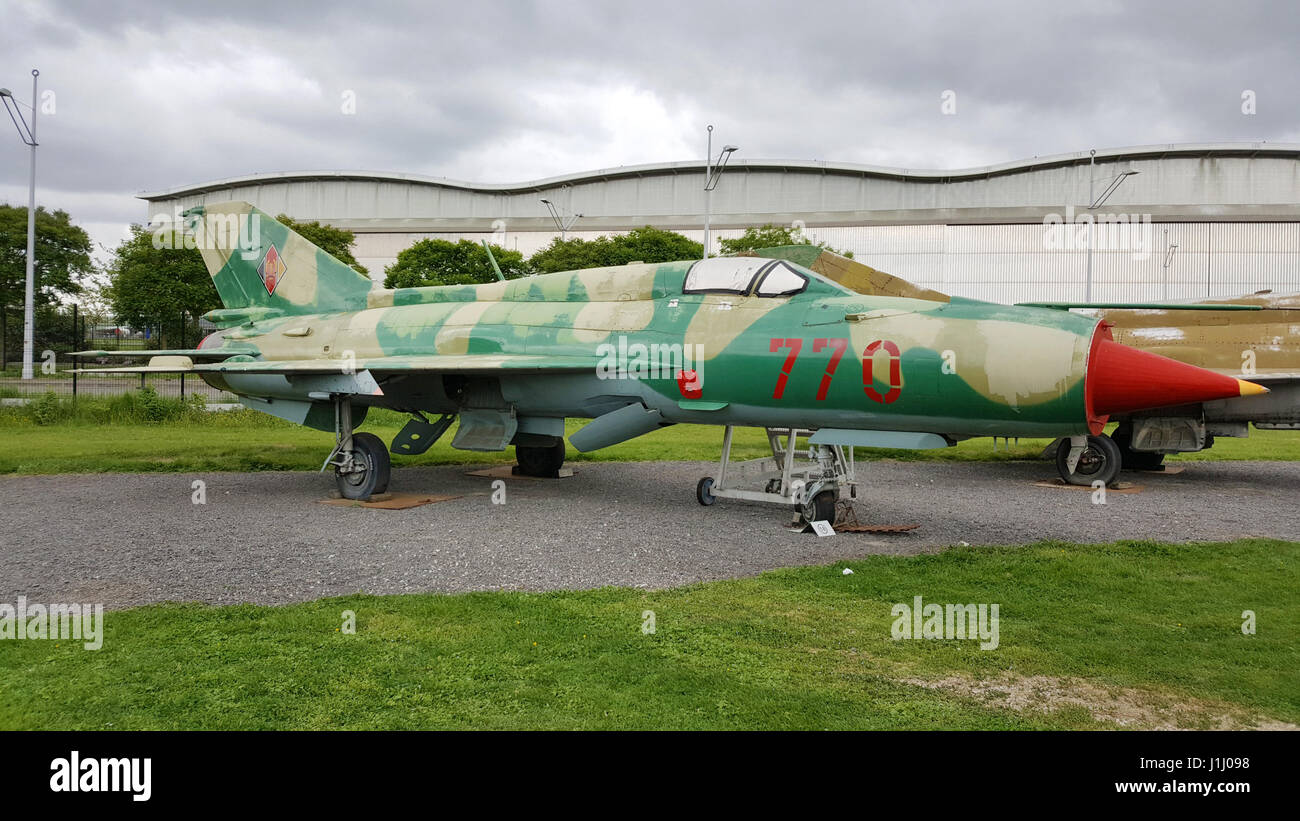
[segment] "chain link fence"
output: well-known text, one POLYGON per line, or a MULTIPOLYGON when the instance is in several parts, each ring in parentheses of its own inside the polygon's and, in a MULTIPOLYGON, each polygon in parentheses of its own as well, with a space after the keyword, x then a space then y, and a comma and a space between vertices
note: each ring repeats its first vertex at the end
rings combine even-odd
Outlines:
POLYGON ((0 333, 3 349, 0 353, 0 399, 26 400, 52 392, 61 397, 112 397, 151 386, 159 396, 184 399, 199 395, 210 403, 229 403, 237 401, 235 395, 211 387, 196 375, 115 373, 107 374, 76 374, 75 370, 83 368, 112 368, 147 363, 146 357, 134 359, 117 356, 74 356, 79 352, 92 350, 109 351, 143 351, 168 348, 183 349, 195 346, 206 330, 196 321, 184 314, 169 321, 156 320, 139 327, 93 321, 72 308, 44 308, 38 312, 35 324, 32 379, 22 379, 22 312, 11 308, 3 310, 3 328, 0 333))

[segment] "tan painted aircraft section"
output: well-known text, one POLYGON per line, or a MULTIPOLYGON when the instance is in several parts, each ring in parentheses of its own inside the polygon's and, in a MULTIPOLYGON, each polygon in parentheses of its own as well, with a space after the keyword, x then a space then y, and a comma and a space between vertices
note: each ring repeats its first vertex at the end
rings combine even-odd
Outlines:
MULTIPOLYGON (((1210 297, 1196 302, 1259 305, 1262 311, 1219 311, 1163 309, 1077 309, 1081 313, 1111 322, 1114 341, 1228 375, 1251 376, 1243 367, 1249 358, 1245 351, 1254 351, 1254 374, 1300 374, 1300 294, 1258 293, 1233 297, 1210 297)), ((824 250, 810 267, 815 271, 860 293, 951 301, 948 295, 919 286, 834 253, 824 250)), ((1024 396, 1022 390, 1031 390, 1030 396, 1046 392, 1031 377, 1008 374, 1006 380, 990 373, 990 394, 1024 396)), ((1024 356, 1035 358, 1042 352, 1026 346, 1024 356)))
POLYGON ((467 353, 470 339, 475 326, 480 322, 487 311, 501 303, 492 301, 466 303, 455 309, 447 319, 435 337, 435 345, 438 355, 458 355, 467 353))
MULTIPOLYGON (((941 355, 951 350, 954 373, 976 391, 1014 407, 1056 400, 1072 386, 1059 378, 1062 373, 1079 373, 1087 352, 1080 337, 1075 334, 1048 327, 993 320, 955 324, 915 313, 851 324, 851 345, 859 358, 872 341, 886 338, 895 342, 903 352, 918 347, 935 351, 941 355)), ((875 355, 874 365, 878 374, 888 374, 888 355, 879 350, 875 355)))
POLYGON ((910 298, 946 302, 950 301, 950 296, 941 292, 921 287, 904 279, 886 273, 865 264, 829 251, 823 251, 810 266, 812 270, 841 285, 863 294, 881 296, 910 298))
POLYGON ((719 294, 706 294, 687 328, 684 337, 685 344, 703 346, 702 360, 710 360, 732 343, 736 338, 778 305, 784 304, 784 300, 719 294))

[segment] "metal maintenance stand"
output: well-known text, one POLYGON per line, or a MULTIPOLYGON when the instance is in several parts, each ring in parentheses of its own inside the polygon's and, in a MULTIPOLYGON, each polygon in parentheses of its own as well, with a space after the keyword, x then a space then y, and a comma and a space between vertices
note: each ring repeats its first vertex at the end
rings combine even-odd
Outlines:
POLYGON ((769 427, 766 431, 772 452, 772 457, 731 464, 731 454, 734 426, 725 426, 721 458, 716 475, 702 478, 697 485, 697 499, 703 505, 710 506, 720 497, 794 506, 806 522, 823 520, 835 522, 836 504, 843 488, 847 488, 849 499, 856 498, 856 482, 853 449, 837 445, 810 444, 800 455, 799 438, 812 436, 813 430, 769 427), (740 482, 761 483, 762 490, 739 487, 740 482))

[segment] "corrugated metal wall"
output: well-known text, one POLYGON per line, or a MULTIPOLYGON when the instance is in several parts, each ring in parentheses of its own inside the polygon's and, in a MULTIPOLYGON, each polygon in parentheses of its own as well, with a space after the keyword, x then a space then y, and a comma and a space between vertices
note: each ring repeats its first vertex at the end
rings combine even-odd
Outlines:
MULTIPOLYGON (((954 225, 946 226, 876 226, 816 229, 812 233, 835 248, 853 251, 857 260, 923 285, 956 295, 1001 302, 1084 299, 1087 264, 1086 226, 1065 226, 1078 231, 1073 246, 1050 247, 1044 225, 954 225)), ((1112 301, 1158 300, 1165 298, 1165 248, 1177 244, 1168 265, 1168 299, 1232 295, 1266 289, 1282 292, 1300 292, 1300 223, 1153 223, 1135 226, 1131 237, 1118 230, 1104 238, 1107 226, 1097 225, 1092 264, 1092 299, 1112 301)))
MULTIPOLYGON (((1067 225, 1062 230, 1075 230, 1074 243, 1062 248, 1050 242, 1044 225, 910 225, 892 226, 824 227, 808 230, 810 238, 854 254, 855 259, 923 286, 956 295, 1004 303, 1021 301, 1082 300, 1087 269, 1087 226, 1067 225)), ((1272 288, 1277 292, 1300 291, 1300 222, 1158 222, 1138 226, 1129 235, 1097 225, 1092 262, 1092 300, 1131 301, 1166 299, 1165 248, 1177 245, 1167 270, 1167 299, 1207 296, 1229 296, 1272 288)), ((503 234, 356 234, 356 256, 377 280, 403 249, 424 238, 488 240, 531 255, 557 235, 538 231, 509 231, 503 234)), ((603 231, 572 231, 568 235, 592 240, 603 231)), ((714 239, 741 235, 739 230, 714 231, 714 239)), ((680 231, 700 243, 704 231, 680 231)))
MULTIPOLYGON (((1086 226, 1066 225, 1061 231, 1075 231, 1074 241, 1063 248, 1049 240, 1045 225, 933 225, 812 228, 810 238, 853 253, 858 260, 921 285, 956 295, 998 302, 1084 300, 1087 262, 1086 226)), ((1300 223, 1149 223, 1128 234, 1097 225, 1092 265, 1092 299, 1099 301, 1152 301, 1166 298, 1165 248, 1176 244, 1168 269, 1167 299, 1236 295, 1268 288, 1280 292, 1300 292, 1300 223)), ((378 280, 402 249, 425 237, 486 239, 530 255, 550 242, 557 234, 540 232, 447 234, 358 234, 356 254, 378 280)), ((604 232, 575 231, 568 236, 592 239, 604 232)), ((714 238, 739 236, 738 230, 714 231, 714 238)), ((702 241, 702 231, 682 231, 696 241, 702 241)))

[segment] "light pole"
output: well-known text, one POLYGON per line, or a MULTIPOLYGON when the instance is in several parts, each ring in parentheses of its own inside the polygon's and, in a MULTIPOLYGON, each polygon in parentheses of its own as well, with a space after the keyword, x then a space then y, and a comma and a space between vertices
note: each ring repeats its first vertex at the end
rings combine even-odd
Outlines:
POLYGON ((547 208, 560 233, 561 242, 565 240, 566 233, 576 222, 580 218, 584 216, 582 213, 574 213, 562 219, 560 212, 551 200, 544 198, 540 200, 547 208))
POLYGON ((1178 248, 1177 244, 1170 244, 1168 240, 1168 229, 1164 229, 1165 249, 1165 254, 1163 264, 1163 280, 1162 299, 1166 301, 1169 299, 1169 269, 1175 253, 1178 248))
POLYGON ((24 347, 21 379, 33 379, 34 314, 35 214, 36 148, 38 144, 35 136, 38 69, 32 69, 32 121, 29 125, 23 115, 18 102, 9 89, 0 89, 0 95, 22 139, 31 148, 26 264, 24 315, 24 347))
POLYGON ((1085 286, 1084 302, 1091 302, 1092 272, 1092 256, 1096 216, 1095 210, 1108 199, 1127 177, 1140 173, 1133 170, 1122 172, 1113 177, 1108 185, 1098 197, 1093 198, 1093 184, 1096 179, 1093 175, 1096 150, 1092 148, 1090 152, 1089 181, 1089 198, 1090 204, 1088 208, 1090 214, 1085 286))
POLYGON ((707 128, 705 187, 705 219, 704 232, 703 259, 707 259, 710 251, 711 237, 711 193, 716 188, 721 176, 732 153, 739 149, 736 145, 725 145, 715 161, 712 156, 711 141, 713 127, 710 123, 707 128))

